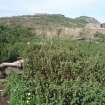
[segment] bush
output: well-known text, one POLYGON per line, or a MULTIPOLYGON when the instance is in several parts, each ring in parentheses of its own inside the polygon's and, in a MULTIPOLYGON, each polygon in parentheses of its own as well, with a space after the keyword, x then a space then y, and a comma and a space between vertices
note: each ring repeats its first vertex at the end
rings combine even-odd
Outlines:
POLYGON ((55 39, 57 40, 53 40, 45 41, 39 44, 30 45, 29 48, 25 51, 27 60, 26 67, 24 68, 24 72, 21 76, 13 75, 10 76, 8 82, 9 91, 11 103, 11 105, 64 105, 104 105, 105 103, 105 85, 105 58, 105 45, 103 44, 99 44, 99 45, 93 42, 91 42, 63 40, 55 39))
POLYGON ((21 27, 15 26, 17 27, 0 26, 0 62, 10 61, 9 62, 16 60, 18 56, 21 56, 23 51, 26 49, 27 49, 27 42, 33 41, 33 42, 38 40, 39 38, 32 34, 31 30, 30 30, 27 28, 22 27, 20 26, 21 27))
POLYGON ((95 82, 90 82, 72 81, 64 81, 62 85, 58 85, 52 82, 46 81, 43 80, 43 81, 40 80, 34 81, 30 79, 23 79, 23 77, 15 76, 17 75, 11 75, 13 76, 9 78, 10 82, 9 86, 10 90, 9 90, 11 94, 10 95, 10 101, 11 105, 20 105, 18 104, 25 105, 104 105, 105 103, 105 99, 104 101, 105 95, 105 87, 101 86, 99 83, 95 82))

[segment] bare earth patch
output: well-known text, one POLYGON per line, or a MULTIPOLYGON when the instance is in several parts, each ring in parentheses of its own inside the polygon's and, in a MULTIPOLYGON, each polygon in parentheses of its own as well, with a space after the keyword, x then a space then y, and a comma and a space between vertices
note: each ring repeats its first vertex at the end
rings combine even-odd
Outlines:
MULTIPOLYGON (((7 96, 3 96, 0 94, 0 105, 9 105, 9 104, 8 101, 9 103, 9 98, 7 96)), ((4 85, 3 87, 0 83, 0 93, 4 90, 4 85)))

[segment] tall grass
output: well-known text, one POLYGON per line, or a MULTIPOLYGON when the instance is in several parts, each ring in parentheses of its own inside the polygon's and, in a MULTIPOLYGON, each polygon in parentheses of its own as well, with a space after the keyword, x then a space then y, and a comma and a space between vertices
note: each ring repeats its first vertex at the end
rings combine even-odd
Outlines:
POLYGON ((55 39, 53 40, 46 40, 39 44, 30 45, 28 49, 26 50, 26 54, 25 58, 27 58, 26 66, 25 66, 24 70, 24 74, 20 76, 13 74, 9 77, 8 81, 8 85, 9 89, 8 89, 10 96, 10 101, 11 105, 105 105, 105 58, 105 45, 103 44, 97 44, 93 42, 76 41, 61 39, 55 39))

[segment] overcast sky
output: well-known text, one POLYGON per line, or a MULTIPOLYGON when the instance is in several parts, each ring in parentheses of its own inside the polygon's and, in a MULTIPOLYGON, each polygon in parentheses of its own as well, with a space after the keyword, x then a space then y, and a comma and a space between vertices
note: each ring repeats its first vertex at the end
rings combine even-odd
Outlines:
POLYGON ((45 13, 58 14, 62 14, 68 17, 72 17, 85 16, 89 16, 97 18, 99 21, 104 22, 105 22, 105 0, 0 0, 0 16, 2 17, 9 16, 26 15, 30 15, 38 13, 45 13))

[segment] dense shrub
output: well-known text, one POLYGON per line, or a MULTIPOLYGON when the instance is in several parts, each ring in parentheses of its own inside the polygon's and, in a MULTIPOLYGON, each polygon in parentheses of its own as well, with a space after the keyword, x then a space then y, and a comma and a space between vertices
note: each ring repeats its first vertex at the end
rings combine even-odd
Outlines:
POLYGON ((10 101, 11 105, 20 105, 18 104, 25 105, 104 105, 105 103, 105 87, 101 86, 99 83, 95 82, 89 82, 71 81, 65 81, 61 84, 63 85, 57 85, 52 82, 41 80, 34 81, 31 79, 23 79, 23 77, 21 77, 14 75, 15 76, 11 75, 13 76, 9 78, 10 82, 9 86, 10 90, 10 101))
POLYGON ((15 75, 11 75, 9 78, 8 83, 11 105, 20 105, 18 104, 25 105, 104 105, 105 103, 105 58, 105 45, 103 44, 97 44, 93 42, 75 41, 67 40, 63 40, 55 39, 57 40, 53 40, 45 41, 43 42, 38 44, 30 45, 26 51, 26 65, 24 69, 24 74, 20 76, 15 75))
POLYGON ((34 40, 39 38, 35 36, 37 35, 33 35, 30 29, 26 28, 20 26, 19 28, 19 26, 13 27, 4 26, 0 26, 0 62, 9 61, 13 61, 17 59, 17 57, 22 55, 23 49, 24 51, 27 47, 27 42, 31 42, 30 41, 32 42, 32 40, 34 41, 36 41, 34 40))

